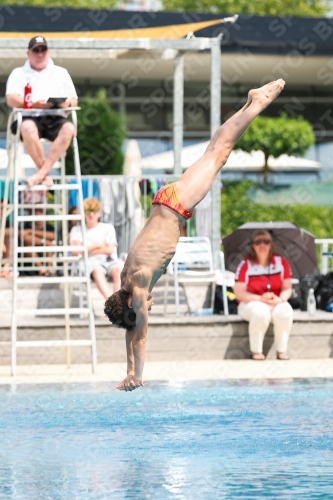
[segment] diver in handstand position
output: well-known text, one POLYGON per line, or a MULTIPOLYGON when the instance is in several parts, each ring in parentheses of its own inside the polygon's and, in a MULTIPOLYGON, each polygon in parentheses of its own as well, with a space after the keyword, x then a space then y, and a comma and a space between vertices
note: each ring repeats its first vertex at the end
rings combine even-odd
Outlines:
POLYGON ((155 284, 166 269, 174 254, 184 221, 193 215, 194 207, 205 197, 218 173, 226 162, 234 146, 254 119, 280 94, 285 84, 284 80, 278 79, 260 88, 249 91, 247 103, 217 130, 202 158, 187 169, 177 182, 162 187, 157 193, 154 199, 152 212, 144 227, 132 245, 121 274, 121 289, 109 297, 105 303, 105 313, 113 324, 126 330, 127 368, 127 377, 117 385, 118 390, 131 391, 143 385, 143 369, 145 358, 148 321, 148 311, 154 303, 150 294, 155 284))

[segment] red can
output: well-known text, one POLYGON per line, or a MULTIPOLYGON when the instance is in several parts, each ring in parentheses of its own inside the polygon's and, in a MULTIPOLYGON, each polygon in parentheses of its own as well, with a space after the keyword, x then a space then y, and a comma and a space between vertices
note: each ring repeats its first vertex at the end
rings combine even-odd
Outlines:
POLYGON ((24 92, 24 109, 31 109, 32 107, 32 88, 30 83, 28 82, 25 87, 24 92))

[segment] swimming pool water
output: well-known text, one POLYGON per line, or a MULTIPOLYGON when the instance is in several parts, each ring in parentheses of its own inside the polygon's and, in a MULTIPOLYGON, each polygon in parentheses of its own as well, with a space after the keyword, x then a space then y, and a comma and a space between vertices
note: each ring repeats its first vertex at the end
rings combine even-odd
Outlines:
POLYGON ((0 499, 16 500, 161 499, 195 500, 280 498, 287 499, 333 499, 333 380, 213 382, 168 384, 164 383, 147 383, 145 387, 132 393, 120 393, 109 383, 70 385, 0 386, 0 499))

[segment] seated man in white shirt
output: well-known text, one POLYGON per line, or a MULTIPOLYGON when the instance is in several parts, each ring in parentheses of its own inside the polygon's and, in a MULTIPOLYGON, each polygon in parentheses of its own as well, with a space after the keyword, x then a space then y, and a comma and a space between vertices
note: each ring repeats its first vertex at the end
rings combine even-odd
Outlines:
MULTIPOLYGON (((118 291, 120 286, 120 275, 123 265, 122 261, 117 258, 117 243, 115 230, 112 224, 97 222, 102 215, 100 202, 94 198, 89 198, 84 201, 85 221, 86 227, 85 234, 85 238, 88 254, 88 269, 98 288, 106 300, 110 294, 108 289, 107 278, 110 277, 113 282, 114 291, 118 291)), ((74 246, 78 245, 82 246, 82 235, 81 226, 73 226, 70 232, 70 244, 74 246)), ((73 256, 81 253, 80 251, 76 252, 72 251, 73 256)))
MULTIPOLYGON (((24 108, 24 89, 28 82, 32 88, 32 108, 23 112, 23 119, 21 127, 21 134, 26 150, 36 165, 38 172, 28 179, 29 187, 41 183, 50 187, 53 183, 49 173, 54 163, 65 153, 69 146, 75 131, 73 123, 66 118, 67 114, 64 109, 72 106, 76 106, 78 102, 76 91, 70 76, 66 69, 55 65, 50 57, 46 39, 41 36, 35 36, 29 41, 27 54, 29 58, 22 67, 14 69, 8 77, 6 89, 6 102, 9 107, 24 108), (47 102, 50 97, 67 98, 64 102, 57 105, 59 109, 56 115, 46 115, 40 111, 54 108, 54 104, 47 102), (45 138, 53 142, 45 158, 44 150, 39 138, 45 138)), ((12 125, 12 132, 16 133, 17 125, 15 121, 12 125)))

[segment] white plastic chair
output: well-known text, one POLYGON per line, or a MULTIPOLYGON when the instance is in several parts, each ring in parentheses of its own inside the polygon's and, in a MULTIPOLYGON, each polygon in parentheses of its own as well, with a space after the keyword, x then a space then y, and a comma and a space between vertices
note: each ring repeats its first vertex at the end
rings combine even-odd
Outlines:
POLYGON ((220 251, 220 269, 214 270, 212 249, 210 240, 206 237, 181 237, 177 245, 175 254, 168 267, 167 272, 167 279, 164 297, 164 312, 166 313, 169 278, 173 273, 174 279, 175 295, 176 315, 180 316, 179 295, 179 283, 212 283, 211 302, 211 307, 213 310, 214 304, 216 279, 218 274, 221 281, 221 274, 223 277, 222 283, 223 295, 223 299, 225 315, 229 315, 228 308, 226 283, 225 276, 224 254, 220 251))

